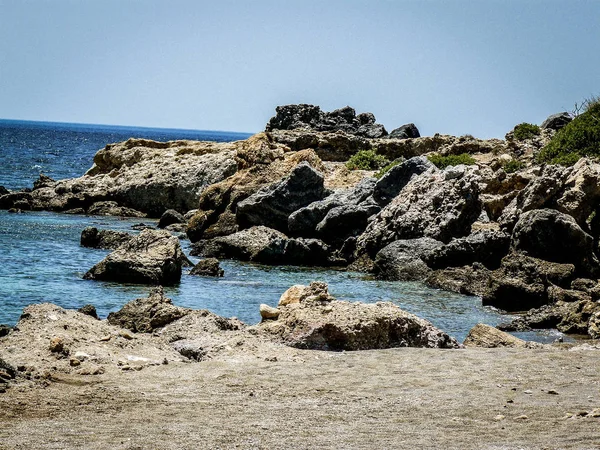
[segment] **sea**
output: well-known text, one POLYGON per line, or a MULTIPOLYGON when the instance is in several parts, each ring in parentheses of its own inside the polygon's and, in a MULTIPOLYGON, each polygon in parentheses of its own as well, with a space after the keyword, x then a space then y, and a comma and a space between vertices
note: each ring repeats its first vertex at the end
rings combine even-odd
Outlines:
MULTIPOLYGON (((27 212, 16 214, 0 210, 0 323, 15 325, 27 304, 50 302, 65 308, 79 308, 87 304, 94 304, 101 319, 133 299, 147 296, 151 287, 140 285, 83 280, 84 273, 108 254, 105 250, 84 248, 79 245, 81 231, 88 226, 134 232, 131 227, 140 223, 140 219, 61 214, 48 212, 27 212)), ((412 313, 429 320, 435 325, 462 341, 473 326, 480 322, 494 325, 511 320, 511 316, 481 305, 481 299, 430 288, 418 282, 386 282, 372 279, 364 274, 330 269, 287 266, 267 266, 225 259, 221 264, 226 274, 221 278, 201 277, 184 274, 179 285, 164 289, 175 305, 199 309, 207 309, 221 316, 236 317, 250 325, 260 321, 259 306, 262 302, 276 307, 280 295, 293 284, 306 284, 316 280, 327 282, 332 294, 339 299, 366 302, 389 301, 412 313)), ((123 141, 132 137, 164 141, 181 139, 226 142, 248 138, 251 134, 234 132, 146 128, 117 126, 0 120, 0 185, 12 190, 30 188, 41 172, 55 180, 81 176, 91 167, 94 154, 108 144, 123 141)), ((551 342, 563 336, 557 331, 516 333, 519 337, 540 342, 551 342)), ((182 239, 183 250, 189 255, 190 242, 182 239)), ((144 224, 153 225, 156 221, 143 219, 144 224)))

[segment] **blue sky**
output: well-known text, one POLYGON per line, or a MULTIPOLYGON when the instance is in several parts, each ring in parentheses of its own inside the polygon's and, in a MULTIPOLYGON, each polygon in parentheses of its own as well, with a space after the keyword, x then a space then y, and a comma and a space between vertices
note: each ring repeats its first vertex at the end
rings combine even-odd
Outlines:
POLYGON ((501 137, 520 121, 539 123, 551 113, 572 109, 575 102, 600 92, 600 1, 515 0, 431 1, 322 0, 241 1, 67 0, 0 0, 0 118, 256 132, 262 129, 278 104, 313 103, 329 111, 349 104, 359 112, 371 111, 388 130, 413 121, 425 136, 438 132, 459 135, 468 133, 481 137, 501 137))

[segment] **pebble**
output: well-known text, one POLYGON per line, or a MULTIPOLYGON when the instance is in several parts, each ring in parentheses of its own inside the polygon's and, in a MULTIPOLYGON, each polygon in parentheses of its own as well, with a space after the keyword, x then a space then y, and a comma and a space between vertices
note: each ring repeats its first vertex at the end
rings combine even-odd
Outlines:
POLYGON ((119 336, 129 340, 135 339, 134 338, 133 334, 130 331, 123 329, 119 331, 119 336))
POLYGON ((524 393, 525 394, 531 395, 533 392, 530 390, 525 390, 524 393))
POLYGON ((111 335, 107 335, 102 337, 98 340, 101 342, 106 342, 110 340, 111 339, 111 335))
POLYGON ((588 414, 592 417, 596 417, 594 418, 600 417, 600 408, 595 408, 588 414))
POLYGON ((550 389, 552 390, 548 390, 547 393, 551 395, 558 395, 558 392, 554 390, 550 389))
POLYGON ((71 358, 69 362, 70 362, 70 366, 75 367, 79 366, 81 363, 81 361, 79 359, 75 358, 71 358))
POLYGON ((523 414, 524 415, 520 415, 515 418, 515 420, 527 420, 529 419, 528 416, 523 414))
POLYGON ((494 417, 495 422, 496 421, 501 421, 506 418, 505 417, 505 416, 501 414, 499 414, 494 417))
POLYGON ((64 341, 59 337, 55 337, 50 340, 49 349, 51 352, 58 353, 63 352, 64 348, 64 341))

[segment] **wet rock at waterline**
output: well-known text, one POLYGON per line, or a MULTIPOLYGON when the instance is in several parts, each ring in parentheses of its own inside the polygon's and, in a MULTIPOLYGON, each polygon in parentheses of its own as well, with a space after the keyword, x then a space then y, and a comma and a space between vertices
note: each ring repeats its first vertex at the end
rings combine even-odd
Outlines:
POLYGON ((192 269, 190 272, 190 275, 208 276, 217 277, 224 277, 224 270, 220 268, 219 260, 215 258, 208 258, 199 261, 192 269))
POLYGON ((158 228, 163 229, 171 225, 176 224, 181 224, 185 223, 185 219, 182 214, 172 209, 168 209, 161 216, 157 226, 158 228))
POLYGON ((150 230, 143 230, 140 234, 121 246, 92 268, 85 274, 84 278, 89 279, 130 283, 172 285, 180 281, 183 266, 188 266, 192 265, 183 252, 178 239, 166 231, 150 230))
POLYGON ((378 278, 386 280, 405 281, 423 280, 428 274, 430 270, 425 261, 434 250, 442 246, 443 243, 434 239, 424 238, 405 240, 399 240, 390 244, 377 253, 374 263, 373 272, 378 278))
POLYGON ((81 234, 80 244, 84 247, 104 249, 116 249, 125 243, 130 241, 135 235, 126 232, 111 230, 100 230, 94 227, 86 227, 81 234))

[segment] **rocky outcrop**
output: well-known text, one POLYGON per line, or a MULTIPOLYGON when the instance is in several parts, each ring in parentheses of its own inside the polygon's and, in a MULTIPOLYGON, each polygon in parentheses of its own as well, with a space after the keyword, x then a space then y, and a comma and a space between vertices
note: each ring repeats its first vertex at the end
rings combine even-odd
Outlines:
POLYGON ((529 211, 521 215, 513 231, 511 246, 513 250, 526 252, 531 256, 553 262, 573 264, 580 271, 586 275, 597 276, 600 270, 600 266, 593 251, 594 243, 592 236, 584 232, 572 217, 555 210, 547 209, 529 211))
POLYGON ((571 115, 567 112, 560 112, 562 113, 557 113, 549 116, 541 125, 541 129, 547 129, 558 130, 562 128, 572 121, 571 115))
POLYGON ((329 112, 324 112, 318 106, 303 104, 278 106, 276 109, 276 115, 270 119, 266 127, 266 131, 281 130, 290 130, 299 129, 319 131, 342 131, 351 134, 369 138, 377 138, 388 135, 383 125, 376 124, 375 116, 370 113, 364 113, 356 115, 355 110, 349 106, 329 112))
POLYGON ((479 323, 470 330, 464 342, 464 347, 473 347, 494 348, 503 347, 522 348, 526 347, 527 342, 523 340, 485 324, 479 323))
POLYGON ((215 258, 208 258, 199 261, 192 269, 189 274, 192 275, 209 276, 216 277, 224 277, 224 270, 220 268, 219 260, 215 258))
POLYGON ((302 162, 292 170, 289 176, 279 182, 261 189, 244 200, 238 203, 236 213, 237 222, 244 226, 262 225, 285 232, 288 232, 288 219, 291 213, 315 201, 323 199, 327 193, 323 185, 324 177, 306 162, 302 162))
POLYGON ((377 278, 395 281, 405 281, 422 280, 426 278, 430 270, 424 260, 428 259, 430 254, 436 249, 444 245, 442 242, 426 237, 417 239, 403 240, 398 240, 388 245, 377 253, 374 263, 373 272, 377 278))
POLYGON ((190 313, 189 309, 177 307, 173 305, 171 299, 164 296, 163 288, 160 286, 151 290, 149 297, 136 299, 124 305, 122 309, 116 312, 111 312, 107 318, 107 322, 112 325, 128 329, 134 332, 149 333, 170 323, 190 313))
POLYGON ((281 232, 262 226, 257 226, 229 235, 196 242, 193 247, 191 254, 209 257, 236 259, 244 261, 250 261, 267 264, 289 264, 327 266, 336 261, 331 260, 329 247, 320 240, 305 238, 289 238, 281 232))
POLYGON ((483 305, 490 305, 508 311, 524 311, 542 306, 549 302, 548 289, 552 286, 567 286, 573 278, 575 273, 575 267, 571 264, 564 264, 546 261, 516 253, 511 253, 502 260, 501 267, 491 273, 488 286, 482 297, 483 305))
POLYGON ((379 250, 396 240, 427 237, 447 243, 453 238, 465 236, 470 233, 471 226, 481 214, 481 204, 479 200, 479 176, 476 168, 462 166, 458 166, 451 171, 428 172, 410 180, 396 198, 371 220, 365 232, 357 239, 357 255, 366 254, 373 258, 379 250))
POLYGON ((413 157, 393 167, 382 177, 378 180, 373 190, 373 197, 376 202, 382 206, 389 204, 402 190, 410 182, 413 177, 420 175, 427 171, 435 172, 438 169, 425 157, 413 157))
POLYGON ((502 231, 490 230, 481 230, 473 233, 468 236, 451 240, 448 244, 433 249, 424 260, 430 268, 437 269, 452 267, 460 267, 478 262, 491 269, 495 269, 499 266, 502 259, 509 251, 510 241, 510 236, 502 231))
POLYGON ((258 326, 261 331, 292 347, 321 350, 361 350, 400 347, 460 348, 458 342, 428 322, 402 310, 392 303, 384 302, 374 304, 354 303, 332 300, 324 283, 312 287, 313 295, 302 298, 298 301, 279 305, 279 314, 276 319, 264 321, 258 326))
POLYGON ((389 138, 402 139, 417 138, 421 136, 417 127, 412 123, 402 125, 402 126, 391 131, 388 136, 389 138))
POLYGON ((182 266, 192 265, 183 253, 178 239, 166 231, 144 230, 137 236, 121 246, 92 268, 85 274, 84 278, 98 280, 131 283, 170 285, 178 283, 181 277, 182 266))
POLYGON ((428 285, 432 287, 471 296, 483 296, 487 291, 492 272, 479 263, 475 263, 467 266, 434 270, 429 273, 424 281, 428 285))
POLYGON ((146 217, 146 214, 131 208, 121 206, 115 201, 102 201, 93 203, 87 210, 87 214, 91 215, 108 216, 133 217, 146 217))
MULTIPOLYGON (((352 188, 338 191, 333 193, 324 199, 319 201, 313 202, 306 206, 292 213, 288 219, 288 227, 290 234, 294 236, 315 237, 320 236, 316 229, 324 220, 330 211, 336 208, 352 207, 356 207, 366 202, 372 195, 376 182, 376 178, 366 177, 362 181, 352 188)), ((326 229, 329 227, 322 225, 326 229)))
POLYGON ((157 226, 162 229, 174 224, 181 224, 186 222, 184 216, 180 213, 172 209, 168 209, 161 216, 157 226))
POLYGON ((104 249, 116 249, 125 243, 130 241, 135 235, 123 231, 107 230, 100 230, 94 227, 86 227, 81 234, 80 245, 84 247, 104 249))

